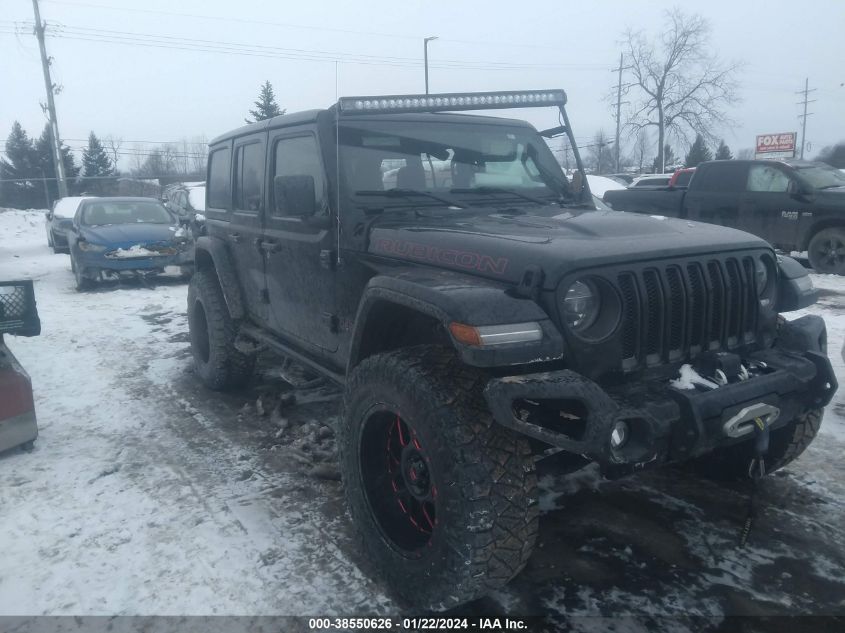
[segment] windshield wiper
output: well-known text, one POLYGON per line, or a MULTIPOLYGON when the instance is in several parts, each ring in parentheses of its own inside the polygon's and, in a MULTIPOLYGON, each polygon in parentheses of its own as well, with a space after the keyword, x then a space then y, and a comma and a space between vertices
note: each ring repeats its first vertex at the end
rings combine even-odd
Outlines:
POLYGON ((429 198, 454 207, 463 208, 466 206, 454 200, 428 192, 414 189, 395 188, 386 190, 361 190, 355 191, 356 195, 385 197, 406 198, 416 196, 429 198))
POLYGON ((522 193, 516 190, 512 189, 488 186, 481 186, 472 188, 455 188, 450 190, 450 193, 457 194, 471 194, 492 195, 497 194, 512 195, 533 203, 541 205, 548 205, 549 201, 522 193))

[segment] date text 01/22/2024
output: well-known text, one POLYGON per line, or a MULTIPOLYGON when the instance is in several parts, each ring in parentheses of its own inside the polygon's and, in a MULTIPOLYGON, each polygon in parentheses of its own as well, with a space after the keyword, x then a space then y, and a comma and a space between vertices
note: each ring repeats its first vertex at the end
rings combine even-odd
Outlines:
POLYGON ((309 629, 317 631, 342 630, 390 630, 394 629, 419 631, 420 630, 529 630, 525 620, 517 618, 456 618, 434 617, 421 617, 400 619, 382 618, 310 618, 308 622, 309 629))

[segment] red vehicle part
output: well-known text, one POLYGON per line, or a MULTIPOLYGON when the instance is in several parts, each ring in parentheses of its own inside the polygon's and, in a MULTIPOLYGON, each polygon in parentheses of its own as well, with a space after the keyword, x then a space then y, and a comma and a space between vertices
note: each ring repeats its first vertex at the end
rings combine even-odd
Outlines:
POLYGON ((2 340, 2 335, 0 335, 0 451, 4 451, 14 447, 27 444, 35 440, 38 435, 31 382, 28 375, 2 340))

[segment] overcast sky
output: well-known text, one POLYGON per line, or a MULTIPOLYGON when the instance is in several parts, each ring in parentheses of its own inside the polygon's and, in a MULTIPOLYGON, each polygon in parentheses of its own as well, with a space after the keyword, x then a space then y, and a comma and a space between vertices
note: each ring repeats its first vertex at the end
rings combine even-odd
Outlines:
MULTIPOLYGON (((280 106, 291 111, 330 106, 339 95, 423 92, 422 38, 438 36, 429 46, 431 92, 564 87, 569 95, 569 113, 578 142, 587 142, 600 127, 612 135, 616 126, 605 96, 615 85, 621 34, 629 27, 656 34, 663 24, 663 13, 674 4, 628 0, 503 2, 499 1, 337 1, 181 0, 41 0, 42 18, 48 22, 47 52, 53 57, 53 80, 64 88, 56 99, 61 134, 73 148, 80 147, 90 131, 124 138, 124 148, 143 146, 140 141, 177 141, 202 135, 211 138, 243 123, 264 79, 272 81, 280 106), (221 46, 228 45, 226 53, 161 47, 221 46), (265 47, 249 55, 233 54, 245 45, 265 47)), ((755 134, 800 130, 798 92, 808 76, 813 93, 807 132, 811 157, 822 147, 845 138, 845 0, 781 1, 712 0, 681 7, 698 10, 712 24, 712 47, 724 60, 744 62, 740 79, 742 102, 728 112, 738 125, 720 132, 734 151, 753 146, 755 134)), ((33 21, 31 0, 0 0, 0 138, 5 137, 13 121, 18 119, 32 136, 38 136, 45 122, 39 104, 45 98, 37 42, 25 26, 33 21), (13 23, 26 33, 15 35, 13 23)), ((539 126, 552 127, 557 121, 552 109, 521 114, 539 126)))

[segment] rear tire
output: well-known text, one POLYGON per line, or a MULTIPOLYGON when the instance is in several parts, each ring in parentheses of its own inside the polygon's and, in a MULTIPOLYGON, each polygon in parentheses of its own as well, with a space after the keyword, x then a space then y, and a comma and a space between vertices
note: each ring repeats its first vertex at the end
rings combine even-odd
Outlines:
POLYGON ((255 356, 241 353, 234 346, 235 328, 216 276, 207 270, 199 270, 192 276, 188 291, 188 315, 192 354, 196 373, 207 387, 214 390, 232 389, 245 385, 251 378, 255 363, 255 356))
POLYGON ((813 236, 808 245, 808 258, 813 269, 818 273, 845 275, 845 228, 831 227, 820 231, 813 236))
POLYGON ((341 473, 350 510, 363 542, 364 554, 399 597, 416 608, 442 610, 475 599, 504 585, 526 565, 535 543, 538 528, 537 479, 527 440, 494 422, 481 394, 485 381, 482 374, 467 369, 451 350, 433 346, 421 346, 368 357, 353 370, 347 383, 339 439, 341 473))
MULTIPOLYGON (((813 409, 777 429, 771 431, 769 449, 764 458, 765 472, 769 474, 789 464, 802 454, 817 435, 825 409, 813 409)), ((692 468, 695 473, 709 479, 720 481, 735 481, 748 479, 750 462, 754 456, 753 440, 719 449, 692 461, 692 468)))

